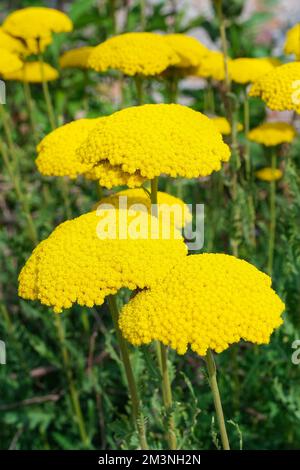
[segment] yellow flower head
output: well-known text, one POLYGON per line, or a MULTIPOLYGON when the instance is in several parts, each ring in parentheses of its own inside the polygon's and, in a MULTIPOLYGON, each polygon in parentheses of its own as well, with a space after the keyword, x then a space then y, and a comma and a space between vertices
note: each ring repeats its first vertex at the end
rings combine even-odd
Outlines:
POLYGON ((152 289, 137 294, 122 310, 119 323, 124 336, 129 342, 135 345, 147 344, 156 339, 176 349, 179 354, 185 354, 189 344, 198 355, 205 355, 208 348, 220 353, 234 343, 244 340, 259 344, 269 343, 271 332, 282 324, 281 315, 284 309, 284 304, 271 287, 271 278, 247 262, 228 255, 220 254, 198 254, 184 258, 158 283, 152 289))
POLYGON ((300 58, 300 24, 296 24, 287 32, 286 39, 284 47, 284 52, 287 54, 295 54, 297 58, 300 58))
POLYGON ((95 126, 99 120, 99 119, 80 119, 64 125, 51 132, 43 138, 37 147, 38 156, 36 160, 36 164, 41 174, 48 176, 68 176, 74 178, 79 175, 86 172, 89 168, 89 166, 81 162, 76 155, 76 150, 87 137, 89 133, 95 126))
POLYGON ((25 56, 26 52, 26 49, 22 43, 22 42, 18 40, 6 33, 2 27, 0 27, 0 49, 5 49, 11 52, 19 55, 24 54, 25 56))
MULTIPOLYGON (((4 78, 7 80, 16 81, 28 82, 33 83, 42 83, 42 77, 41 66, 40 62, 36 61, 37 62, 25 62, 22 68, 12 72, 6 73, 4 78)), ((44 79, 46 81, 52 81, 57 79, 59 75, 57 70, 47 63, 43 63, 43 67, 44 79)))
POLYGON ((23 64, 22 62, 16 54, 5 49, 0 48, 0 76, 4 76, 9 73, 13 73, 18 71, 18 70, 22 68, 23 64))
POLYGON ((68 32, 73 30, 73 26, 72 22, 67 15, 60 11, 55 9, 44 7, 30 7, 17 10, 8 15, 2 26, 6 32, 17 38, 23 39, 29 51, 34 54, 44 50, 47 45, 51 43, 52 39, 52 33, 68 32))
POLYGON ((91 307, 95 305, 101 305, 107 295, 114 294, 123 286, 133 290, 137 288, 149 288, 160 278, 164 277, 170 268, 179 262, 186 254, 186 246, 181 238, 162 239, 162 237, 155 239, 144 237, 143 228, 149 229, 148 224, 157 223, 157 219, 145 213, 140 213, 137 222, 141 228, 141 236, 126 238, 126 234, 130 231, 130 223, 134 223, 135 215, 129 215, 128 211, 108 210, 101 213, 91 212, 59 225, 48 238, 39 244, 26 263, 19 276, 19 295, 23 298, 33 300, 38 299, 41 303, 53 307, 56 312, 60 312, 65 308, 69 308, 75 303, 91 307), (124 234, 124 220, 127 216, 130 220, 124 234), (108 229, 104 237, 105 224, 108 224, 108 229), (119 227, 122 231, 122 237, 119 233, 119 227))
POLYGON ((288 143, 292 142, 296 135, 296 129, 291 125, 287 123, 283 122, 267 122, 251 130, 248 134, 248 139, 255 142, 262 144, 266 146, 275 146, 284 143, 288 143))
POLYGON ((199 66, 201 59, 209 53, 208 49, 199 41, 196 38, 188 36, 184 34, 178 34, 169 34, 163 37, 167 43, 175 52, 178 56, 180 60, 175 66, 179 68, 184 68, 195 67, 199 66))
MULTIPOLYGON (((202 57, 200 64, 196 70, 194 75, 201 77, 210 79, 214 79, 218 81, 222 81, 225 77, 224 56, 221 52, 217 51, 209 51, 209 55, 202 57)), ((229 58, 227 63, 229 64, 231 60, 229 58)))
POLYGON ((300 62, 292 62, 274 68, 272 71, 258 79, 251 87, 249 93, 250 96, 256 96, 261 98, 267 105, 270 109, 279 111, 288 110, 294 110, 298 113, 300 113, 300 62))
POLYGON ((211 120, 201 113, 184 106, 175 104, 156 104, 128 108, 101 119, 78 150, 78 154, 84 164, 88 164, 91 168, 102 161, 107 161, 112 165, 120 166, 123 172, 132 174, 139 172, 143 178, 151 179, 162 174, 166 174, 174 177, 181 176, 189 178, 209 175, 213 172, 220 169, 222 161, 228 161, 230 156, 229 147, 223 142, 222 137, 211 120))
POLYGON ((270 167, 266 167, 260 170, 255 173, 257 178, 263 181, 269 182, 276 181, 282 178, 282 171, 279 169, 273 169, 270 167))
MULTIPOLYGON (((167 224, 170 219, 172 225, 174 225, 178 228, 182 228, 191 221, 192 217, 191 213, 187 205, 182 200, 167 193, 162 192, 158 192, 158 204, 157 208, 159 217, 162 222, 166 221, 167 224)), ((151 201, 149 196, 143 188, 139 188, 135 189, 131 189, 123 190, 101 199, 97 206, 103 204, 110 204, 116 208, 132 209, 144 211, 151 214, 151 201), (141 205, 139 207, 134 205, 141 205)))
POLYGON ((88 59, 90 55, 90 54, 94 48, 93 47, 85 46, 86 47, 81 47, 67 51, 63 54, 62 55, 59 60, 60 66, 62 68, 80 68, 84 69, 88 67, 88 59))
POLYGON ((100 186, 110 189, 117 186, 121 186, 125 185, 131 188, 140 187, 146 180, 146 178, 142 177, 138 171, 132 174, 123 171, 121 166, 115 166, 111 165, 108 161, 100 162, 90 170, 85 173, 84 175, 86 179, 95 180, 99 180, 100 186))
POLYGON ((232 80, 237 83, 244 84, 256 81, 260 77, 266 74, 271 71, 277 66, 279 65, 279 62, 273 59, 267 58, 239 58, 231 61, 229 65, 229 74, 232 80))
POLYGON ((93 69, 99 72, 104 72, 110 69, 120 70, 125 74, 131 76, 138 74, 148 76, 159 74, 169 67, 175 65, 179 62, 179 58, 175 52, 167 43, 162 36, 154 33, 136 32, 130 32, 110 38, 93 49, 88 61, 88 65, 93 69))
MULTIPOLYGON (((218 131, 223 135, 230 135, 231 133, 231 126, 229 121, 224 117, 218 116, 214 116, 216 117, 211 117, 211 119, 217 128, 218 131)), ((241 131, 243 129, 243 125, 240 123, 238 123, 237 126, 237 131, 241 131)))

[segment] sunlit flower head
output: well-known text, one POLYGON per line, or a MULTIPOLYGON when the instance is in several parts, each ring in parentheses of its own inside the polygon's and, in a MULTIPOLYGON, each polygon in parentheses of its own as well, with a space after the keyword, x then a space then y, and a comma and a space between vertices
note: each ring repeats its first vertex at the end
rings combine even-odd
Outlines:
POLYGON ((287 123, 283 122, 266 122, 251 130, 248 134, 248 139, 255 142, 262 144, 266 146, 274 146, 279 145, 283 143, 289 143, 293 141, 296 136, 296 129, 291 125, 287 123))
POLYGON ((295 24, 291 29, 287 31, 285 44, 284 47, 284 52, 287 54, 295 54, 297 58, 300 58, 300 24, 295 24))
POLYGON ((63 53, 59 60, 60 66, 62 68, 80 68, 84 69, 88 67, 88 59, 90 55, 90 54, 94 48, 93 47, 85 46, 86 47, 81 47, 74 49, 72 49, 63 53))
POLYGON ((282 178, 282 171, 279 169, 273 169, 270 167, 265 167, 255 173, 256 176, 259 180, 269 182, 276 181, 282 178))
POLYGON ((43 77, 45 81, 52 81, 57 79, 59 75, 57 70, 47 63, 43 63, 43 76, 42 73, 41 66, 40 62, 36 61, 37 62, 25 62, 22 68, 16 71, 5 74, 5 80, 28 82, 33 83, 43 83, 43 77))
POLYGON ((199 66, 201 59, 207 55, 209 51, 202 43, 195 38, 187 35, 178 33, 179 34, 170 34, 163 36, 168 45, 175 51, 179 58, 179 62, 174 66, 177 68, 186 68, 195 67, 199 66))
POLYGON ((24 41, 28 50, 33 54, 43 51, 47 45, 51 43, 52 39, 52 33, 69 32, 73 29, 73 24, 69 17, 61 11, 55 9, 44 7, 27 7, 27 8, 16 10, 7 16, 2 26, 5 31, 11 35, 24 41))
POLYGON ((99 185, 106 188, 111 189, 117 186, 121 186, 125 185, 130 188, 134 188, 139 187, 146 181, 146 178, 141 176, 139 171, 132 173, 124 172, 120 165, 111 165, 108 161, 104 161, 98 163, 91 169, 84 174, 86 179, 95 180, 99 180, 99 185))
POLYGON ((5 49, 0 48, 0 76, 4 77, 6 74, 10 73, 14 73, 21 69, 23 65, 22 61, 19 58, 16 54, 5 49))
POLYGON ((300 62, 292 62, 274 68, 272 71, 258 79, 251 87, 249 93, 250 96, 256 96, 261 98, 267 105, 270 109, 279 111, 288 110, 293 110, 300 113, 300 62))
POLYGON ((211 120, 201 113, 181 105, 154 104, 128 108, 101 119, 78 150, 78 154, 84 164, 88 164, 91 168, 102 161, 107 161, 114 166, 120 166, 123 172, 132 174, 139 172, 143 178, 151 179, 162 174, 166 174, 175 177, 180 176, 190 178, 209 175, 214 171, 218 171, 221 167, 221 162, 229 161, 230 153, 229 147, 223 142, 222 137, 211 120))
POLYGON ((205 355, 209 348, 219 353, 228 348, 230 344, 244 340, 259 344, 269 343, 271 333, 282 324, 281 315, 284 309, 284 304, 271 287, 271 278, 247 262, 228 255, 220 254, 199 254, 183 258, 164 278, 148 291, 137 294, 122 310, 119 323, 124 337, 131 343, 135 345, 147 344, 154 340, 159 340, 164 344, 176 349, 179 354, 185 354, 189 345, 198 355, 205 355))
MULTIPOLYGON (((216 117, 211 117, 211 119, 215 125, 218 131, 223 135, 230 135, 231 133, 231 126, 229 121, 225 117, 219 116, 214 116, 216 117)), ((237 126, 237 131, 241 131, 243 129, 243 125, 240 123, 238 123, 237 126)))
POLYGON ((153 33, 135 32, 131 32, 112 37, 94 48, 89 58, 88 63, 91 68, 99 72, 104 72, 110 69, 114 69, 119 70, 125 74, 130 76, 137 75, 151 76, 159 74, 169 67, 179 63, 179 58, 175 52, 160 35, 153 33))
POLYGON ((275 59, 269 58, 239 58, 231 61, 229 65, 229 74, 232 80, 237 83, 244 84, 251 83, 255 81, 262 76, 273 70, 277 66, 281 64, 275 59))
POLYGON ((5 49, 16 54, 21 55, 25 55, 26 53, 26 49, 22 42, 6 33, 2 27, 0 27, 0 49, 5 49))
MULTIPOLYGON (((202 58, 200 64, 195 70, 194 76, 197 76, 209 79, 213 79, 219 81, 223 81, 225 77, 224 54, 218 51, 209 51, 208 55, 202 58)), ((229 64, 231 60, 229 58, 227 63, 229 64)))
POLYGON ((124 219, 128 218, 129 222, 126 226, 125 235, 130 234, 131 225, 135 220, 135 215, 129 215, 127 210, 111 210, 100 213, 91 212, 59 225, 48 238, 39 244, 26 263, 19 276, 19 294, 23 299, 37 300, 46 305, 53 307, 55 312, 59 312, 75 303, 90 307, 103 304, 106 295, 115 294, 122 286, 133 290, 137 288, 149 288, 160 278, 164 277, 170 268, 178 263, 186 254, 187 250, 182 238, 176 238, 162 239, 160 231, 157 239, 145 237, 143 229, 148 233, 151 223, 156 223, 157 219, 145 213, 139 213, 137 222, 142 232, 135 237, 124 238, 124 219), (108 229, 105 237, 103 230, 108 223, 108 229), (119 228, 122 232, 122 237, 119 232, 119 228))

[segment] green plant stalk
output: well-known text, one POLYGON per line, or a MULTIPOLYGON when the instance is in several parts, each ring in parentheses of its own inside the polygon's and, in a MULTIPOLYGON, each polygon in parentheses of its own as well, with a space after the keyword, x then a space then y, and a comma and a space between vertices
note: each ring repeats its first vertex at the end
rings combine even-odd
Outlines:
POLYGON ((225 79, 224 79, 227 91, 228 92, 229 92, 231 87, 231 83, 229 74, 228 61, 228 50, 226 34, 226 27, 223 14, 222 7, 222 0, 215 0, 217 15, 219 22, 219 26, 222 48, 222 50, 224 58, 224 65, 225 79))
POLYGON ((30 211, 28 204, 27 197, 23 192, 18 173, 14 171, 9 160, 9 156, 4 145, 0 140, 0 148, 4 163, 8 173, 11 181, 14 187, 17 198, 21 206, 24 213, 27 224, 28 235, 34 247, 38 244, 38 238, 36 230, 30 211))
MULTIPOLYGON (((275 240, 276 222, 276 181, 270 181, 270 217, 269 236, 268 259, 267 271, 270 276, 272 276, 273 267, 274 251, 275 240)), ((271 167, 273 171, 276 169, 276 149, 274 146, 272 149, 271 163, 271 167)))
POLYGON ((121 358, 123 363, 128 385, 131 400, 133 421, 138 432, 141 449, 145 450, 149 448, 148 447, 145 430, 144 421, 141 410, 140 404, 140 400, 138 394, 137 387, 132 368, 130 358, 128 347, 126 340, 124 339, 118 323, 119 317, 119 310, 117 304, 115 295, 109 295, 107 299, 114 325, 120 350, 121 358))
POLYGON ((4 105, 0 103, 0 117, 3 124, 4 131, 10 153, 13 160, 14 168, 15 172, 19 172, 19 168, 18 159, 15 146, 13 140, 12 131, 9 117, 7 113, 4 105))
POLYGON ((53 130, 57 127, 56 124, 56 120, 52 102, 49 91, 48 83, 45 78, 44 67, 44 62, 42 53, 39 53, 38 57, 39 59, 40 68, 42 81, 42 87, 48 116, 49 120, 52 130, 53 130))
POLYGON ((64 329, 60 315, 61 314, 55 314, 55 324, 60 344, 62 357, 65 371, 69 389, 70 397, 74 413, 76 417, 76 421, 81 439, 84 446, 90 446, 90 440, 87 433, 80 404, 79 397, 75 382, 73 376, 72 372, 70 359, 68 351, 65 345, 65 336, 64 329))
POLYGON ((178 97, 178 89, 179 77, 175 75, 168 78, 167 79, 168 89, 169 103, 177 103, 178 97))
POLYGON ((229 440, 228 439, 225 422, 221 400, 217 380, 216 367, 212 351, 208 348, 207 353, 205 358, 208 372, 209 382, 213 397, 216 414, 221 437, 222 446, 224 450, 230 450, 229 440))
POLYGON ((32 99, 31 95, 30 86, 28 82, 24 80, 23 83, 24 94, 25 100, 26 105, 29 117, 30 124, 32 132, 34 139, 34 143, 38 142, 37 141, 36 132, 36 128, 33 115, 33 110, 32 99))
POLYGON ((244 153, 246 168, 246 177, 247 181, 249 181, 251 177, 251 169, 250 148, 250 143, 248 138, 248 134, 250 129, 250 109, 249 100, 246 88, 244 90, 244 122, 245 144, 245 153, 244 153))
POLYGON ((146 25, 146 7, 145 0, 140 0, 140 27, 142 32, 145 31, 146 25))
POLYGON ((136 75, 134 78, 136 88, 137 102, 138 105, 142 105, 144 102, 144 96, 143 87, 144 81, 142 76, 140 75, 136 75))

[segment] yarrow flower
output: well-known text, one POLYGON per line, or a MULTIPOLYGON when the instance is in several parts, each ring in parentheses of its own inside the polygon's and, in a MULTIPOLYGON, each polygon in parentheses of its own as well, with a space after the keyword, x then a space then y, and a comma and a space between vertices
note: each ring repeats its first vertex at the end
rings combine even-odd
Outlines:
POLYGON ((284 309, 284 304, 271 287, 271 278, 247 262, 228 255, 220 254, 200 254, 185 257, 169 271, 166 277, 149 290, 137 294, 122 310, 119 323, 124 336, 129 342, 135 345, 147 344, 154 340, 158 340, 183 354, 187 351, 188 346, 199 355, 205 355, 209 348, 219 353, 228 348, 230 344, 244 340, 259 344, 269 343, 271 333, 282 324, 281 315, 284 309))
POLYGON ((18 70, 22 68, 23 64, 22 62, 16 54, 5 49, 0 48, 0 74, 2 77, 9 73, 13 73, 18 71, 18 70))
MULTIPOLYGON (((223 81, 225 77, 224 54, 218 51, 209 51, 208 55, 203 57, 199 65, 195 70, 194 76, 197 76, 209 79, 213 79, 219 81, 223 81)), ((228 64, 230 63, 231 59, 228 59, 228 64)))
MULTIPOLYGON (((157 196, 157 200, 158 204, 157 209, 158 215, 162 223, 166 222, 167 223, 171 222, 171 224, 178 228, 182 228, 192 220, 192 215, 187 205, 180 199, 167 193, 158 191, 157 196)), ((117 209, 122 209, 122 203, 126 206, 125 208, 138 211, 144 211, 151 214, 151 201, 149 196, 143 188, 138 188, 132 189, 123 190, 101 199, 97 205, 99 208, 104 204, 109 204, 113 206, 117 209)))
POLYGON ((293 141, 296 136, 296 129, 291 125, 287 123, 283 122, 266 122, 252 129, 248 134, 248 139, 255 142, 262 144, 266 146, 274 146, 279 145, 283 143, 289 143, 293 141))
POLYGON ((201 113, 181 105, 154 104, 128 108, 101 119, 78 150, 79 157, 83 163, 88 165, 92 168, 102 161, 107 161, 114 166, 119 166, 124 172, 132 174, 138 172, 144 178, 151 179, 162 174, 166 174, 174 177, 181 176, 189 178, 209 175, 213 172, 220 169, 222 161, 228 161, 230 156, 230 149, 223 141, 222 137, 211 120, 201 113))
POLYGON ((175 52, 160 35, 153 33, 135 32, 131 32, 112 37, 94 48, 88 60, 88 66, 99 72, 104 72, 110 69, 120 70, 125 74, 131 76, 139 74, 140 75, 151 76, 159 74, 169 67, 177 64, 180 60, 175 52))
POLYGON ((268 167, 266 167, 259 170, 255 173, 256 177, 260 180, 268 182, 276 181, 282 178, 282 171, 279 169, 268 167))
MULTIPOLYGON (((36 61, 37 62, 27 62, 23 63, 23 67, 15 71, 10 72, 5 74, 5 78, 6 80, 26 82, 35 83, 42 83, 43 81, 41 66, 40 62, 36 61)), ((43 72, 45 81, 52 81, 57 79, 59 75, 57 70, 47 63, 43 63, 43 72)))
MULTIPOLYGON (((213 116, 215 117, 211 117, 211 119, 215 125, 218 131, 223 135, 230 135, 231 133, 231 127, 230 123, 225 117, 219 116, 213 116)), ((240 131, 243 129, 243 125, 240 123, 238 123, 237 126, 237 130, 240 131)))
POLYGON ((270 109, 279 111, 288 110, 293 110, 300 113, 300 62, 292 62, 274 68, 272 71, 258 79, 251 87, 249 93, 250 96, 256 96, 261 98, 267 105, 270 109))
POLYGON ((300 24, 295 24, 291 29, 287 31, 285 44, 284 47, 284 52, 287 54, 295 54, 298 59, 300 58, 300 24))
POLYGON ((84 69, 88 68, 88 59, 90 55, 90 54, 94 48, 89 46, 84 46, 86 47, 81 47, 67 51, 60 57, 59 62, 61 68, 80 68, 84 69))
POLYGON ((229 68, 229 74, 232 80, 237 83, 244 84, 251 83, 255 81, 260 77, 266 74, 271 71, 280 64, 279 62, 274 59, 268 58, 239 58, 230 61, 229 68))
POLYGON ((100 185, 106 188, 110 189, 116 186, 120 186, 125 185, 131 188, 140 187, 146 180, 146 178, 142 177, 138 171, 132 174, 123 171, 121 166, 112 166, 109 162, 105 161, 104 162, 100 162, 90 170, 85 173, 84 175, 86 179, 94 180, 98 180, 100 185))
POLYGON ((2 27, 0 27, 0 49, 5 49, 13 53, 20 55, 25 55, 26 53, 26 49, 22 43, 22 42, 18 40, 6 33, 2 27))
POLYGON ((2 26, 5 31, 11 35, 24 41, 29 52, 35 54, 44 50, 46 46, 52 42, 52 33, 69 32, 73 30, 73 24, 69 17, 61 11, 55 9, 44 7, 30 7, 17 10, 8 15, 2 26))
POLYGON ((173 238, 163 239, 160 231, 157 240, 147 236, 152 224, 156 224, 158 220, 145 213, 140 213, 136 222, 142 232, 135 237, 130 237, 130 222, 124 229, 124 219, 128 218, 133 224, 136 216, 130 214, 124 210, 107 210, 100 214, 91 212, 59 225, 46 240, 42 241, 35 249, 23 268, 19 276, 19 294, 23 299, 37 300, 46 305, 53 307, 55 312, 59 312, 75 303, 90 307, 103 304, 106 295, 115 294, 122 286, 133 290, 137 288, 143 289, 151 287, 159 278, 164 277, 170 268, 176 264, 186 255, 187 249, 182 239, 177 232, 178 239, 175 233, 173 238), (102 231, 108 223, 107 233, 102 231), (142 229, 146 228, 146 238, 142 229), (118 231, 122 229, 122 238, 118 231))
POLYGON ((202 43, 195 38, 183 34, 177 33, 179 34, 170 34, 163 36, 166 42, 175 52, 179 58, 179 62, 174 66, 177 68, 191 68, 199 66, 201 59, 207 55, 209 51, 202 43))

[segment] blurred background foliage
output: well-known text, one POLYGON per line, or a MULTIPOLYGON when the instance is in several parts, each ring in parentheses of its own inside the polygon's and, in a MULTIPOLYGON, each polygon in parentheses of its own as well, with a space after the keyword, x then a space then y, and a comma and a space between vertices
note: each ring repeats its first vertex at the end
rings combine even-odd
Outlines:
MULTIPOLYGON (((138 448, 138 438, 129 419, 126 384, 118 354, 111 320, 105 305, 98 309, 75 308, 62 314, 63 334, 62 350, 52 311, 36 303, 25 302, 17 297, 17 275, 33 248, 28 240, 23 215, 1 161, 0 192, 1 223, 0 240, 0 338, 7 343, 7 366, 0 366, 0 445, 2 449, 97 449, 138 448), (71 387, 79 397, 86 437, 75 418, 70 400, 71 387)), ((247 344, 232 347, 216 359, 220 367, 219 380, 232 448, 263 449, 295 449, 300 447, 300 367, 291 363, 293 339, 299 338, 300 312, 300 194, 299 187, 300 143, 298 139, 289 150, 289 156, 280 159, 285 178, 279 183, 277 197, 278 221, 274 273, 274 286, 287 304, 284 326, 274 334, 270 345, 258 348, 247 344)), ((74 21, 74 32, 57 36, 46 52, 46 61, 58 67, 59 53, 79 45, 95 45, 116 33, 141 30, 191 33, 200 31, 209 45, 219 48, 219 26, 213 11, 209 18, 200 11, 187 18, 185 3, 180 1, 108 1, 84 0, 43 2, 2 0, 1 5, 1 20, 12 10, 31 5, 43 5, 64 9, 74 21)), ((187 202, 204 202, 206 214, 204 251, 230 252, 230 237, 238 239, 240 255, 261 269, 266 269, 268 217, 267 183, 256 182, 253 188, 257 217, 257 245, 254 250, 246 236, 248 219, 247 189, 239 181, 236 205, 239 215, 238 230, 232 223, 232 206, 229 175, 223 171, 203 180, 162 180, 160 187, 180 196, 187 202), (212 188, 222 184, 222 197, 218 197, 212 188)), ((179 431, 179 447, 187 449, 212 449, 220 446, 213 414, 213 405, 202 360, 190 353, 181 358, 171 351, 169 364, 172 370, 175 418, 179 431)), ((14 137, 18 151, 23 190, 28 199, 40 239, 45 238, 55 226, 66 219, 59 179, 42 177, 35 168, 35 144, 24 103, 24 91, 21 83, 7 82, 7 104, 14 127, 14 137)), ((128 106, 136 103, 135 90, 130 80, 122 78, 115 72, 101 74, 71 70, 62 70, 58 81, 50 83, 51 94, 59 124, 84 116, 91 117, 110 114, 122 106, 128 106)), ((263 39, 263 26, 271 23, 277 7, 276 0, 264 1, 264 8, 244 17, 243 12, 246 2, 240 0, 224 1, 230 56, 235 57, 273 55, 275 38, 263 39)), ((150 447, 160 449, 166 448, 163 432, 164 411, 161 406, 161 392, 151 349, 131 350, 135 373, 139 380, 150 447)), ((96 183, 80 180, 69 183, 72 217, 91 210, 98 198, 96 183)), ((179 101, 201 111, 206 111, 206 91, 201 80, 186 79, 181 84, 179 101)), ((34 114, 38 127, 37 141, 50 130, 40 85, 33 85, 34 114)), ((169 101, 165 83, 161 80, 147 80, 147 102, 169 101)), ((265 117, 265 107, 259 100, 251 99, 251 126, 258 125, 265 117)), ((269 157, 258 144, 251 144, 251 158, 255 168, 267 165, 269 157)), ((216 113, 225 114, 218 93, 214 89, 216 113)), ((128 292, 120 292, 120 302, 128 297, 128 292)), ((239 107, 239 120, 243 122, 243 109, 239 107)), ((239 86, 233 86, 237 97, 240 93, 239 86)), ((245 141, 241 133, 240 146, 245 141)))

